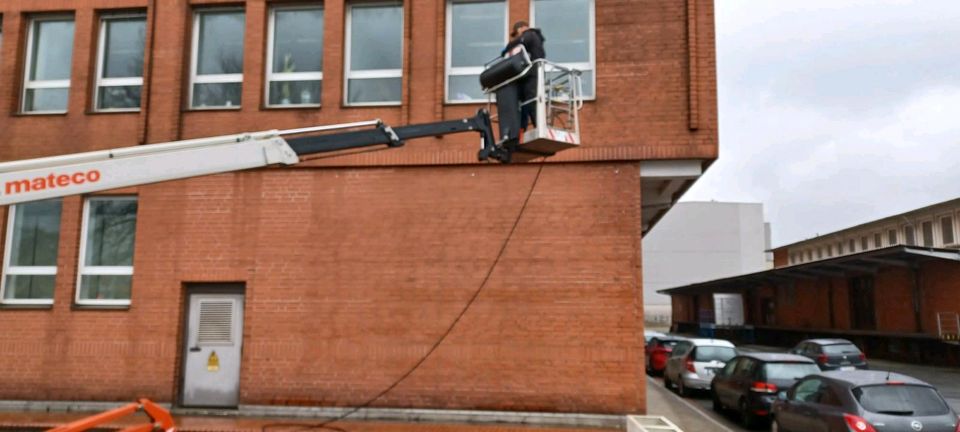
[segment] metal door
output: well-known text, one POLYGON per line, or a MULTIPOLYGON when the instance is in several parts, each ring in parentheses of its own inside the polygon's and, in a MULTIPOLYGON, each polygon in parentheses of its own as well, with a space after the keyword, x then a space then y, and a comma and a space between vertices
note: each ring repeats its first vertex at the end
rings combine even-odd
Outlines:
POLYGON ((185 343, 184 379, 182 405, 187 406, 212 407, 234 407, 238 406, 243 319, 243 310, 244 296, 240 294, 218 294, 196 293, 189 296, 188 321, 185 343))

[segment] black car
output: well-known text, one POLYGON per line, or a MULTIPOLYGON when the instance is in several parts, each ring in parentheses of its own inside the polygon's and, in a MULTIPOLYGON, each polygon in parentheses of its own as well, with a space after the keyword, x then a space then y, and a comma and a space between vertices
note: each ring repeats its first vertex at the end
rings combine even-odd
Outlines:
POLYGON ((807 432, 811 431, 832 432, 909 432, 913 431, 934 432, 956 432, 959 428, 957 414, 950 408, 936 389, 927 383, 905 375, 883 371, 858 370, 823 372, 803 378, 778 398, 773 407, 772 432, 807 432))
POLYGON ((816 364, 808 358, 790 354, 768 353, 749 353, 737 356, 730 360, 723 369, 718 372, 711 382, 711 392, 714 410, 722 412, 729 408, 737 410, 744 425, 749 428, 756 426, 768 417, 772 404, 777 399, 777 393, 790 387, 799 379, 807 375, 820 372, 816 364))
POLYGON ((788 352, 813 359, 823 371, 838 370, 869 369, 865 354, 850 341, 843 339, 812 339, 801 342, 788 352))

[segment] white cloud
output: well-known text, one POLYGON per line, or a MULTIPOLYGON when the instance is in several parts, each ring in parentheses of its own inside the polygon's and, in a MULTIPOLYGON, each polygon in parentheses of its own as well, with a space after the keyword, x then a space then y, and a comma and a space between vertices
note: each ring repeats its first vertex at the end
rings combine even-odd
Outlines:
POLYGON ((795 241, 960 195, 960 43, 960 1, 798 1, 745 2, 722 0, 716 3, 720 121, 720 158, 683 199, 688 200, 763 201, 774 232, 774 245, 795 241))

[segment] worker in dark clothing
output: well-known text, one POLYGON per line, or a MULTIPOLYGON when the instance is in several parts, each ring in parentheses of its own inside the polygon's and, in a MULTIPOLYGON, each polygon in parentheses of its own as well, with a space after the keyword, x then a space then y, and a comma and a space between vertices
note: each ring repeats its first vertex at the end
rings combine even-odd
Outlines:
MULTIPOLYGON (((540 30, 536 28, 531 28, 526 21, 516 21, 512 27, 511 40, 503 50, 501 55, 506 55, 514 50, 517 46, 521 45, 526 49, 531 61, 545 58, 544 43, 545 39, 540 30)), ((537 97, 537 80, 539 64, 529 71, 525 77, 521 79, 519 87, 519 99, 521 104, 537 97)), ((528 122, 536 127, 536 101, 521 106, 521 129, 526 129, 528 122)))

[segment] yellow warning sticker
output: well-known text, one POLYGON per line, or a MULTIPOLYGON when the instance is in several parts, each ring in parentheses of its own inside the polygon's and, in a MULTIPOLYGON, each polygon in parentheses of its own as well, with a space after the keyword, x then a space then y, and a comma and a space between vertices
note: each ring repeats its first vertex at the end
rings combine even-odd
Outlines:
POLYGON ((207 368, 208 371, 213 372, 219 371, 220 365, 219 359, 215 351, 212 351, 208 359, 207 368))

